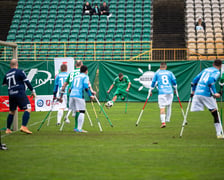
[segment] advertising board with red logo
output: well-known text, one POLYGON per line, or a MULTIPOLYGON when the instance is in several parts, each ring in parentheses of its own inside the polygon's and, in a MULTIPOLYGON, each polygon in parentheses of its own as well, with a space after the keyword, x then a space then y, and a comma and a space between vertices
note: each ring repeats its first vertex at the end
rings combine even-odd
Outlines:
MULTIPOLYGON (((9 110, 9 97, 7 96, 0 96, 0 112, 8 112, 9 110)), ((31 104, 31 110, 34 111, 35 111, 35 102, 32 97, 31 99, 29 95, 28 98, 31 104)), ((19 109, 18 107, 18 111, 22 111, 19 109)))

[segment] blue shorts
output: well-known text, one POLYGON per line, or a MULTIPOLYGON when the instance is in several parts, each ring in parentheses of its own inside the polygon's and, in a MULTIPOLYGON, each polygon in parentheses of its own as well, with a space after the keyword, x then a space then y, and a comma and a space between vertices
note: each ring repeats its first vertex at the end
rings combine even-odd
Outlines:
POLYGON ((26 95, 22 95, 18 96, 19 95, 15 96, 9 96, 9 101, 10 111, 15 111, 17 108, 18 105, 21 110, 31 109, 31 105, 29 101, 29 100, 26 95))

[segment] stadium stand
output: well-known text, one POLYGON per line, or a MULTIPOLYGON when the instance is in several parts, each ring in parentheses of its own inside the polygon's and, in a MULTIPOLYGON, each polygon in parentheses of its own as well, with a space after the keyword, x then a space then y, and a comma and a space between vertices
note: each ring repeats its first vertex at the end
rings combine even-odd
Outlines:
POLYGON ((201 55, 202 59, 208 58, 207 59, 224 58, 224 46, 223 42, 224 24, 224 4, 222 0, 186 0, 186 35, 187 45, 189 49, 189 52, 191 56, 190 59, 197 59, 197 54, 201 55), (200 16, 206 24, 206 29, 201 31, 196 32, 195 28, 195 24, 200 16))
MULTIPOLYGON (((93 60, 93 55, 102 57, 105 59, 109 59, 113 55, 115 60, 126 60, 137 56, 146 51, 149 53, 151 46, 151 0, 106 0, 112 14, 112 17, 94 15, 90 16, 86 15, 82 15, 83 0, 28 0, 19 0, 12 22, 9 33, 6 40, 16 42, 20 45, 21 42, 29 44, 31 49, 23 49, 24 46, 19 46, 19 56, 21 60, 24 57, 48 59, 53 57, 53 53, 55 48, 54 44, 60 43, 64 45, 61 51, 57 51, 56 57, 71 55, 74 55, 82 59, 88 60, 93 60), (45 44, 52 47, 48 50, 41 50, 37 48, 45 44), (139 48, 135 49, 133 43, 138 43, 139 48), (112 52, 105 52, 107 51, 114 51, 112 52), (118 52, 126 50, 124 52, 118 52)), ((89 2, 93 4, 97 3, 99 5, 103 3, 103 0, 93 0, 89 2)), ((149 59, 149 54, 145 56, 149 59)))
MULTIPOLYGON (((98 41, 107 41, 108 36, 109 40, 118 41, 124 41, 128 40, 137 41, 149 41, 150 39, 151 17, 151 0, 108 0, 107 3, 113 16, 107 20, 107 16, 100 16, 96 15, 90 16, 82 16, 82 10, 83 0, 64 0, 60 1, 56 0, 35 0, 31 1, 25 0, 19 0, 13 19, 7 39, 7 41, 14 41, 19 42, 23 41, 27 42, 32 41, 91 41, 95 40, 98 41), (125 34, 128 30, 132 30, 132 33, 125 34), (78 36, 73 36, 73 33, 78 34, 78 36)), ((91 4, 101 4, 104 1, 92 0, 91 4)))

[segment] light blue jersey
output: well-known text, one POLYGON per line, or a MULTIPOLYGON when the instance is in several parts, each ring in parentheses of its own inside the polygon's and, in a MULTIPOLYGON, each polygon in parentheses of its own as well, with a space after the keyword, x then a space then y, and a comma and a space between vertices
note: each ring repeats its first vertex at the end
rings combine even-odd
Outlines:
POLYGON ((92 95, 89 89, 89 79, 88 75, 87 75, 84 73, 80 73, 79 75, 75 76, 72 82, 71 86, 71 90, 70 97, 84 98, 84 91, 85 89, 90 97, 92 95))
MULTIPOLYGON (((59 92, 60 91, 69 74, 70 73, 65 72, 61 72, 56 76, 54 86, 54 93, 56 94, 59 88, 59 92)), ((66 95, 67 92, 67 88, 66 86, 65 93, 66 95)))
POLYGON ((213 94, 217 93, 215 85, 215 83, 219 77, 220 75, 220 73, 218 69, 214 67, 210 67, 205 69, 194 78, 192 82, 193 88, 192 86, 192 91, 195 91, 194 95, 200 95, 209 97, 213 94))
POLYGON ((173 90, 172 86, 176 86, 177 82, 176 84, 176 79, 174 75, 171 71, 165 70, 158 70, 155 74, 152 81, 151 88, 155 88, 156 84, 158 85, 159 96, 161 94, 173 94, 173 90))

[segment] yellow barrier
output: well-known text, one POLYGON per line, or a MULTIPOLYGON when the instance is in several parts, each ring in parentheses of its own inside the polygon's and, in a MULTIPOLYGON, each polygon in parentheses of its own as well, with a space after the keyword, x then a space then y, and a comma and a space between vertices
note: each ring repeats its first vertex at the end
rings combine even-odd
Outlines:
MULTIPOLYGON (((176 60, 203 60, 224 59, 224 49, 223 42, 201 42, 202 44, 204 43, 205 47, 197 45, 198 42, 188 42, 188 48, 152 48, 152 42, 150 41, 135 42, 131 41, 129 42, 125 41, 119 42, 111 41, 113 42, 17 42, 18 46, 18 56, 19 60, 33 60, 37 61, 44 60, 54 60, 55 57, 73 57, 76 59, 87 61, 105 61, 109 60, 122 61, 148 61, 157 60, 161 61, 176 60), (204 53, 199 53, 203 50, 197 50, 203 47, 204 49, 204 53)), ((12 56, 12 49, 8 47, 2 47, 0 50, 0 60, 10 60, 12 56)))
MULTIPOLYGON (((125 61, 134 60, 132 59, 140 54, 143 54, 139 60, 147 61, 151 60, 151 54, 144 55, 145 52, 151 51, 152 42, 150 41, 133 42, 133 41, 128 42, 126 41, 118 42, 112 41, 114 42, 17 42, 18 46, 18 58, 21 60, 33 60, 37 61, 44 60, 54 60, 55 57, 73 57, 77 59, 88 61, 104 61, 108 60, 125 61)), ((0 60, 6 60, 8 56, 10 56, 11 51, 5 48, 3 51, 4 56, 0 56, 0 60)))
POLYGON ((204 41, 200 40, 198 41, 189 41, 187 42, 188 52, 188 59, 191 60, 209 60, 220 59, 224 59, 224 41, 204 41))

